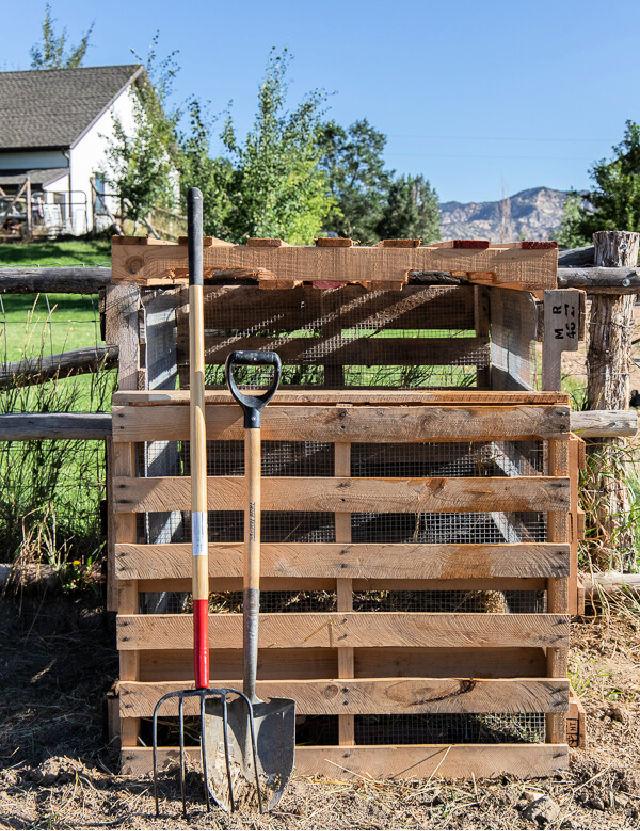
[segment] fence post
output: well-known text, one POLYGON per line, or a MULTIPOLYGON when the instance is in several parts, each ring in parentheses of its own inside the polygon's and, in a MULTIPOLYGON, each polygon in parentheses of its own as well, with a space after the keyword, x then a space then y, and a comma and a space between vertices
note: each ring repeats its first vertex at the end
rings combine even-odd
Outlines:
MULTIPOLYGON (((629 373, 635 294, 594 293, 591 297, 591 309, 589 331, 587 404, 589 409, 624 410, 629 406, 629 373)), ((601 568, 631 568, 635 559, 633 535, 625 520, 629 513, 629 494, 624 480, 623 439, 590 440, 589 451, 592 460, 589 486, 594 495, 591 520, 604 544, 595 564, 601 568)), ((594 249, 594 266, 637 266, 640 243, 640 234, 626 231, 601 231, 593 233, 594 249)))

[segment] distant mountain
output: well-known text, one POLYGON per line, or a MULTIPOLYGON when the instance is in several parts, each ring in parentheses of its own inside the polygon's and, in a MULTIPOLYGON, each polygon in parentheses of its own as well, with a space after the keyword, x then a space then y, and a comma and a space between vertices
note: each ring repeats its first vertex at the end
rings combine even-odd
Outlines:
POLYGON ((520 239, 535 240, 544 240, 553 239, 560 226, 563 206, 567 192, 545 187, 537 187, 524 190, 503 200, 495 201, 461 203, 454 201, 439 204, 442 239, 490 239, 495 242, 512 242, 520 239))

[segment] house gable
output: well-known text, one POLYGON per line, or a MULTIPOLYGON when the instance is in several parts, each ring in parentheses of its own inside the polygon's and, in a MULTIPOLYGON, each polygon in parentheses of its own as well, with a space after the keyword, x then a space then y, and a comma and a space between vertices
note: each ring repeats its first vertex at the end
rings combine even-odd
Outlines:
POLYGON ((0 72, 0 153, 8 151, 65 149, 73 147, 112 105, 125 89, 145 71, 138 65, 15 72, 0 72))

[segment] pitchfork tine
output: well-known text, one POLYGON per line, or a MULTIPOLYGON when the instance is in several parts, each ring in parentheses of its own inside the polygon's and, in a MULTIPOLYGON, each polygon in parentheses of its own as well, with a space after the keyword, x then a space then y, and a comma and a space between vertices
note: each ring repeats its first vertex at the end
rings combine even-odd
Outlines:
POLYGON ((206 811, 210 812, 211 808, 210 804, 208 776, 206 745, 205 714, 205 703, 206 693, 202 693, 200 696, 201 738, 201 750, 204 788, 206 811))
POLYGON ((235 812, 235 798, 231 773, 228 736, 227 705, 226 695, 222 695, 222 719, 223 739, 225 758, 225 763, 228 783, 229 803, 231 812, 235 812))
POLYGON ((156 813, 156 817, 159 817, 159 806, 158 783, 158 773, 157 756, 158 746, 157 733, 158 711, 163 699, 160 699, 155 706, 153 714, 153 763, 154 785, 154 792, 156 813))
POLYGON ((180 769, 179 774, 183 816, 187 818, 186 795, 186 786, 184 764, 184 700, 183 696, 179 693, 178 700, 179 734, 179 765, 180 769))

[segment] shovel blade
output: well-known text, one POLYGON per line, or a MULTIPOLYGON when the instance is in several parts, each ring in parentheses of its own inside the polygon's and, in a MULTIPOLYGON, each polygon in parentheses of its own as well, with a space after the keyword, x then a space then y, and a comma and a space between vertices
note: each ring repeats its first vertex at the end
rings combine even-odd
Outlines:
POLYGON ((220 805, 219 795, 229 793, 228 803, 231 811, 246 806, 270 811, 280 800, 292 773, 294 762, 295 724, 295 703, 289 699, 271 699, 253 704, 256 770, 251 730, 250 711, 244 699, 237 698, 226 703, 227 724, 226 729, 229 760, 229 777, 225 763, 223 706, 219 701, 211 700, 206 703, 205 721, 207 764, 207 783, 213 799, 220 805))

